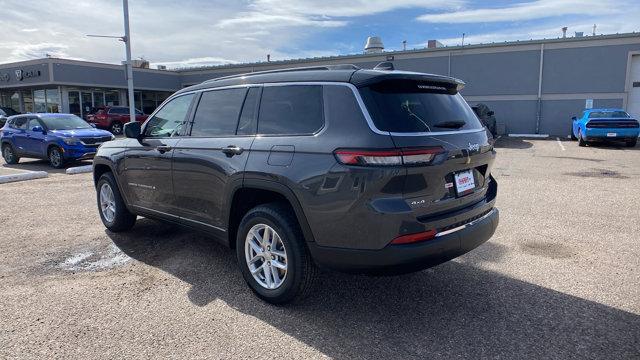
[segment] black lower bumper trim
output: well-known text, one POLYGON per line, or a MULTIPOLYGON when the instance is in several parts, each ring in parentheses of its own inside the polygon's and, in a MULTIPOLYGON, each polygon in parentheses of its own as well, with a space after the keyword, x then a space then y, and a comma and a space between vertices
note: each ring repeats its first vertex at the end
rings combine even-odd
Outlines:
POLYGON ((349 249, 319 246, 315 243, 308 243, 312 256, 319 266, 350 273, 367 273, 390 274, 413 272, 432 267, 455 258, 472 250, 488 240, 494 234, 499 222, 499 211, 494 208, 487 216, 460 230, 431 240, 415 244, 399 245, 390 245, 380 250, 367 250, 349 249))

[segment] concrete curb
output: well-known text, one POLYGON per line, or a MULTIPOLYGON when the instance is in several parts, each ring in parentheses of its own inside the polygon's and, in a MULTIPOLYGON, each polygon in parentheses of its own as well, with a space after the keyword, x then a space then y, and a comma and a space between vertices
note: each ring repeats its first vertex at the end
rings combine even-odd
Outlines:
POLYGON ((75 174, 85 173, 89 173, 93 171, 93 166, 91 165, 84 165, 86 166, 71 167, 66 169, 66 174, 70 175, 75 174))
POLYGON ((44 178, 48 177, 48 173, 44 171, 34 171, 30 172, 8 175, 4 175, 0 176, 0 184, 28 180, 44 178))

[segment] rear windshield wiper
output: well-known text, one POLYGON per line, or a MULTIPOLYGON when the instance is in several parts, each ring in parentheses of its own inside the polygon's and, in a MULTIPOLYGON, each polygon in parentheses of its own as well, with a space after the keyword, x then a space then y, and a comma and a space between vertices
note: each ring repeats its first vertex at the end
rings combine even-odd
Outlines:
POLYGON ((448 128, 457 129, 463 127, 466 123, 465 121, 461 120, 447 120, 445 121, 441 121, 434 124, 432 126, 440 128, 448 128))

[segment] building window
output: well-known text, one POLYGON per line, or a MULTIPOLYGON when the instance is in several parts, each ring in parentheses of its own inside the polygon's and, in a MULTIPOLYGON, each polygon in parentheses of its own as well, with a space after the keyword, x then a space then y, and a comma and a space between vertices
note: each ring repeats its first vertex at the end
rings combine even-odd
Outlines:
POLYGON ((38 113, 42 113, 46 112, 46 99, 45 90, 35 90, 34 89, 33 94, 34 112, 38 113))
POLYGON ((26 113, 30 113, 34 112, 34 104, 33 95, 32 91, 28 90, 23 90, 22 92, 23 106, 23 112, 26 113))
POLYGON ((105 93, 105 97, 106 105, 109 106, 118 106, 120 105, 119 96, 119 92, 117 91, 106 91, 105 93))
POLYGON ((52 113, 56 113, 60 112, 60 97, 58 89, 47 89, 46 92, 46 106, 47 112, 52 113))

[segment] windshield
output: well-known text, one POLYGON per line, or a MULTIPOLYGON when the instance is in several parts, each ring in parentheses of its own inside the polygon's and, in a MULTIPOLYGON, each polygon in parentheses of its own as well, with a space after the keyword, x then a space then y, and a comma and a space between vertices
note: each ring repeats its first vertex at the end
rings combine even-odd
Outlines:
POLYGON ((413 81, 386 81, 359 90, 378 130, 400 133, 433 132, 456 131, 462 130, 481 129, 482 125, 473 111, 459 93, 453 93, 449 90, 432 85, 419 84, 413 81))
POLYGON ((59 115, 55 116, 42 116, 41 119, 44 124, 48 130, 62 130, 83 129, 92 128, 89 124, 82 119, 77 116, 73 115, 59 115))
POLYGON ((624 111, 595 111, 590 113, 589 118, 629 118, 630 116, 624 111))

